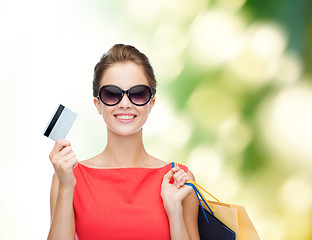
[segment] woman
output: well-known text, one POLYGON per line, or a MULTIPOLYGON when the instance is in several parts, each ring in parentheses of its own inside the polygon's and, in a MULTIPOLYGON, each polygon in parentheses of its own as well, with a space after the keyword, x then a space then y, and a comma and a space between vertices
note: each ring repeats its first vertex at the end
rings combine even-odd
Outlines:
POLYGON ((58 140, 49 156, 55 170, 52 182, 51 193, 51 225, 48 239, 64 240, 77 238, 81 240, 92 239, 123 239, 149 239, 166 240, 199 239, 197 223, 198 206, 196 197, 190 186, 185 185, 185 181, 190 179, 195 180, 193 174, 184 166, 172 168, 170 164, 149 155, 145 150, 142 139, 142 128, 155 103, 156 82, 153 70, 147 57, 132 46, 117 44, 110 49, 101 59, 94 69, 93 89, 94 103, 98 112, 103 118, 107 126, 107 144, 103 152, 90 159, 78 162, 68 140, 58 140))

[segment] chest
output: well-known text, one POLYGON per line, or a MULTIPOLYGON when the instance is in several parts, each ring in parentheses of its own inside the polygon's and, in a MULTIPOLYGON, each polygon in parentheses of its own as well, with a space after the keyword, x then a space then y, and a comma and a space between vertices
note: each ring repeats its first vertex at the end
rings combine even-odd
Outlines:
POLYGON ((168 218, 164 209, 160 193, 163 174, 142 174, 131 176, 111 174, 107 176, 96 177, 87 174, 76 178, 77 182, 74 195, 74 204, 76 229, 79 240, 94 239, 106 239, 115 240, 120 239, 124 240, 131 239, 170 239, 169 226, 168 218))

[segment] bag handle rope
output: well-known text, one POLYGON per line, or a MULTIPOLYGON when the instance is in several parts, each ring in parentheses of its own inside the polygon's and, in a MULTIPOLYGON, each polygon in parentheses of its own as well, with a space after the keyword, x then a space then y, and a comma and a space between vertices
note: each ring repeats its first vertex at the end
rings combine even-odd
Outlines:
MULTIPOLYGON (((205 211, 201 202, 201 199, 207 207, 213 216, 215 211, 204 196, 202 192, 200 191, 202 190, 212 197, 213 198, 218 202, 220 202, 219 200, 194 181, 192 180, 187 180, 185 184, 192 187, 193 188, 200 205, 201 208, 203 212, 206 219, 207 223, 209 223, 209 221, 205 211)), ((178 166, 178 163, 171 162, 173 168, 176 166, 178 166)))

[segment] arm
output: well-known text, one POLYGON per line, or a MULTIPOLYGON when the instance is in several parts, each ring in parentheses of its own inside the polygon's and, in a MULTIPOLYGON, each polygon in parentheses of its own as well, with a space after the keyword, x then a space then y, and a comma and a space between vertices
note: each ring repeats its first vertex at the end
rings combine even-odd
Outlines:
POLYGON ((50 232, 49 230, 48 240, 60 239, 69 240, 75 239, 75 226, 73 204, 73 195, 74 189, 76 182, 73 173, 73 168, 76 166, 77 162, 76 158, 71 149, 68 141, 63 140, 57 141, 50 155, 51 161, 55 170, 55 174, 53 176, 52 182, 50 199, 51 221, 50 232))
POLYGON ((73 190, 60 188, 59 187, 58 178, 57 180, 56 174, 53 175, 52 184, 50 198, 51 222, 50 231, 49 230, 48 240, 61 239, 75 239, 75 226, 74 213, 72 201, 73 197, 73 190))
MULTIPOLYGON (((183 215, 186 226, 191 239, 198 240, 200 239, 198 229, 198 213, 199 205, 198 200, 194 191, 192 191, 192 193, 185 198, 182 204, 183 208, 183 215)), ((195 181, 195 178, 193 174, 189 169, 187 175, 190 176, 191 180, 195 181)))
POLYGON ((166 212, 169 220, 170 230, 170 235, 172 240, 188 240, 199 239, 198 228, 197 223, 198 205, 197 200, 195 194, 190 186, 184 185, 186 180, 194 179, 193 174, 189 171, 187 175, 183 170, 178 167, 175 167, 168 172, 164 177, 162 185, 161 194, 166 212), (170 180, 173 176, 175 183, 170 185, 170 180))

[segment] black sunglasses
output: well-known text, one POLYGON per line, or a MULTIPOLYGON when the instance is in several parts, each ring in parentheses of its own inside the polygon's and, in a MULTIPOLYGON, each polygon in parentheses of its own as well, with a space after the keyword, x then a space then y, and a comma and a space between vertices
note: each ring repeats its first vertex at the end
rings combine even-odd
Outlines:
POLYGON ((113 85, 106 85, 102 86, 99 92, 98 98, 100 99, 102 103, 109 106, 113 106, 119 103, 122 99, 124 94, 126 94, 131 102, 135 105, 138 106, 142 106, 148 103, 151 99, 153 95, 151 89, 146 85, 141 84, 143 85, 136 85, 127 90, 126 91, 117 86, 113 85))

